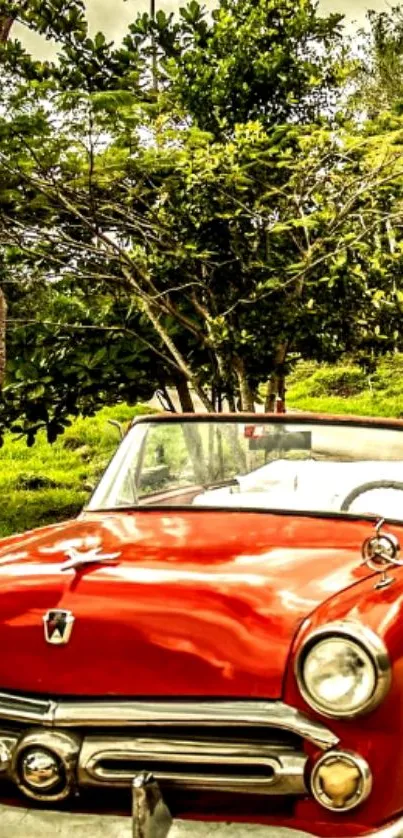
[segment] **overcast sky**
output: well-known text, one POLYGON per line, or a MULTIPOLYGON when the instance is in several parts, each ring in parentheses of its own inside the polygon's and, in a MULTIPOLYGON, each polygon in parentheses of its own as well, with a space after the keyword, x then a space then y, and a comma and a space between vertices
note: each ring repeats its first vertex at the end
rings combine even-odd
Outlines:
MULTIPOLYGON (((149 9, 149 0, 96 0, 87 0, 88 16, 92 31, 102 30, 112 40, 119 41, 126 29, 128 24, 138 13, 149 9)), ((390 8, 391 4, 386 0, 320 0, 320 6, 324 12, 336 11, 345 14, 350 31, 353 25, 362 25, 365 21, 366 11, 371 8, 379 10, 390 8)), ((52 52, 50 45, 45 43, 37 36, 32 33, 24 31, 19 25, 14 31, 27 47, 39 57, 44 57, 52 52)), ((169 11, 177 10, 181 5, 186 5, 186 0, 156 0, 157 7, 169 11)), ((211 9, 214 5, 214 0, 204 0, 204 4, 211 9)), ((203 4, 203 0, 199 1, 203 4)))

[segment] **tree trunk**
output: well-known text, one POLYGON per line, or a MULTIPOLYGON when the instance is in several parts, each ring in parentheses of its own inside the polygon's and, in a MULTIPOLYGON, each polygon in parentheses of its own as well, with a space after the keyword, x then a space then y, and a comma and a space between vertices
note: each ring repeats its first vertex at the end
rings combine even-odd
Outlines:
MULTIPOLYGON (((0 391, 3 388, 5 379, 6 365, 6 335, 7 305, 6 298, 2 288, 0 288, 0 391)), ((12 25, 14 21, 12 17, 0 17, 0 43, 4 44, 7 42, 12 25)))
POLYGON ((221 413, 223 409, 223 396, 221 386, 221 382, 217 385, 215 406, 218 413, 221 413))
POLYGON ((285 371, 284 367, 288 349, 288 343, 283 343, 278 346, 276 350, 274 369, 267 383, 267 393, 265 401, 265 412, 285 412, 285 371))
POLYGON ((276 411, 280 413, 286 413, 286 398, 285 375, 284 368, 283 366, 278 374, 278 402, 276 407, 276 411))
MULTIPOLYGON (((204 452, 201 436, 197 424, 189 423, 183 423, 182 429, 196 481, 204 486, 208 478, 207 465, 205 461, 206 452, 204 452)), ((185 375, 178 374, 175 378, 175 385, 178 395, 182 412, 187 413, 194 413, 194 407, 188 381, 185 375)))
POLYGON ((8 39, 10 31, 14 21, 12 17, 0 17, 0 43, 6 43, 8 39))
POLYGON ((187 379, 183 376, 178 376, 175 381, 175 384, 177 391, 182 412, 187 413, 194 413, 194 406, 192 398, 187 379))
POLYGON ((3 291, 0 287, 0 390, 2 389, 5 381, 6 363, 6 330, 7 308, 7 302, 3 291))
POLYGON ((232 392, 232 376, 230 368, 230 362, 219 350, 215 350, 213 356, 216 366, 215 398, 213 401, 216 412, 221 413, 223 409, 223 403, 225 397, 227 400, 230 412, 236 412, 235 398, 232 392))
POLYGON ((283 370, 279 371, 274 371, 270 377, 267 386, 268 386, 264 409, 266 413, 285 412, 285 396, 286 392, 285 383, 285 375, 283 370))
POLYGON ((210 400, 199 383, 197 377, 192 371, 189 365, 177 347, 162 323, 161 324, 158 312, 154 311, 152 306, 147 299, 143 297, 143 303, 144 309, 149 319, 157 332, 168 349, 182 374, 185 379, 193 388, 208 412, 213 412, 213 407, 210 400))
POLYGON ((234 396, 232 392, 227 394, 227 399, 228 405, 230 413, 236 413, 236 404, 234 396))
POLYGON ((239 358, 234 358, 233 365, 238 379, 240 399, 240 410, 243 412, 255 412, 254 396, 247 379, 244 362, 239 358))
POLYGON ((277 374, 274 370, 267 383, 267 392, 266 396, 264 409, 266 413, 273 413, 275 412, 278 384, 277 378, 277 374))

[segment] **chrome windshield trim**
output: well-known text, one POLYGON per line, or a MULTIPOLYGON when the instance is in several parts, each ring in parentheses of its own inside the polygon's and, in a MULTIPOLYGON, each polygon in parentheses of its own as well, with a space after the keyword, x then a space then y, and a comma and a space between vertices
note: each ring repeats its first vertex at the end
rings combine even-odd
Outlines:
POLYGON ((297 735, 324 750, 336 746, 340 740, 335 734, 322 724, 309 718, 294 708, 279 701, 177 700, 145 701, 139 700, 59 700, 27 698, 7 693, 0 693, 0 720, 42 725, 46 727, 71 728, 82 727, 95 728, 104 727, 113 728, 149 726, 155 727, 196 726, 208 727, 237 726, 275 728, 288 731, 297 735))

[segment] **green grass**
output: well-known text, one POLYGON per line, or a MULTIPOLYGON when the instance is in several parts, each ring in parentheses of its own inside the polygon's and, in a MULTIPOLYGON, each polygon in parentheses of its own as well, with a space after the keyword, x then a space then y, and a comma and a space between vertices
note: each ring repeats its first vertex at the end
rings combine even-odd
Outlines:
POLYGON ((27 448, 25 439, 17 439, 11 434, 6 435, 4 447, 0 449, 0 493, 2 512, 0 520, 0 537, 34 528, 76 516, 86 501, 119 442, 118 430, 108 423, 109 418, 127 424, 135 415, 152 412, 148 407, 140 405, 134 408, 126 405, 120 405, 113 408, 104 408, 93 418, 77 419, 53 445, 48 444, 43 434, 39 434, 36 443, 32 448, 27 448))
POLYGON ((384 357, 379 363, 374 374, 368 375, 355 365, 346 363, 341 365, 332 366, 323 364, 299 363, 288 379, 287 407, 314 412, 403 418, 403 354, 384 357))
MULTIPOLYGON (((25 442, 8 433, 0 453, 0 496, 1 500, 0 537, 76 516, 87 499, 119 442, 118 430, 107 423, 110 418, 126 424, 137 414, 152 412, 147 406, 130 407, 125 404, 112 408, 105 408, 92 418, 75 420, 55 444, 49 445, 41 433, 32 449, 27 447, 25 442)), ((359 367, 349 363, 333 366, 310 363, 299 363, 288 379, 287 407, 314 412, 393 417, 403 417, 403 355, 393 355, 381 360, 375 373, 369 377, 359 367)))

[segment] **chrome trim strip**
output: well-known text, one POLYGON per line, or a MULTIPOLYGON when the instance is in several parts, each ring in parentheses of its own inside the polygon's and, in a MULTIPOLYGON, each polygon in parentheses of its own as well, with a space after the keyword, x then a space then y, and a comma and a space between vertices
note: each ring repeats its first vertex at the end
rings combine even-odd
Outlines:
POLYGON ((156 779, 168 787, 184 790, 236 792, 247 794, 282 795, 301 795, 307 792, 304 777, 307 760, 307 755, 287 745, 249 742, 231 743, 217 739, 209 741, 189 740, 118 738, 110 737, 88 737, 84 739, 78 762, 78 782, 80 786, 130 786, 133 776, 140 768, 152 772, 156 779), (210 769, 215 773, 206 773, 210 769))
POLYGON ((42 724, 52 724, 56 705, 54 701, 48 700, 26 698, 18 695, 0 692, 0 719, 9 720, 31 724, 41 723, 42 724))
POLYGON ((392 669, 387 648, 382 639, 370 628, 357 621, 351 620, 341 620, 328 623, 313 631, 305 637, 296 656, 294 670, 300 691, 307 704, 326 718, 355 718, 368 713, 377 707, 385 697, 390 687, 392 678, 392 669), (316 702, 311 696, 305 685, 303 674, 303 666, 307 654, 314 645, 328 637, 342 637, 354 642, 363 648, 370 658, 375 670, 377 679, 374 691, 364 706, 355 711, 341 711, 333 712, 316 702))
POLYGON ((338 745, 339 738, 322 724, 309 718, 294 708, 279 701, 245 701, 163 700, 159 701, 95 700, 60 701, 25 698, 6 693, 0 693, 0 720, 60 728, 93 727, 104 727, 113 728, 149 726, 154 727, 192 727, 196 726, 218 728, 223 726, 275 728, 293 733, 324 750, 338 745))

